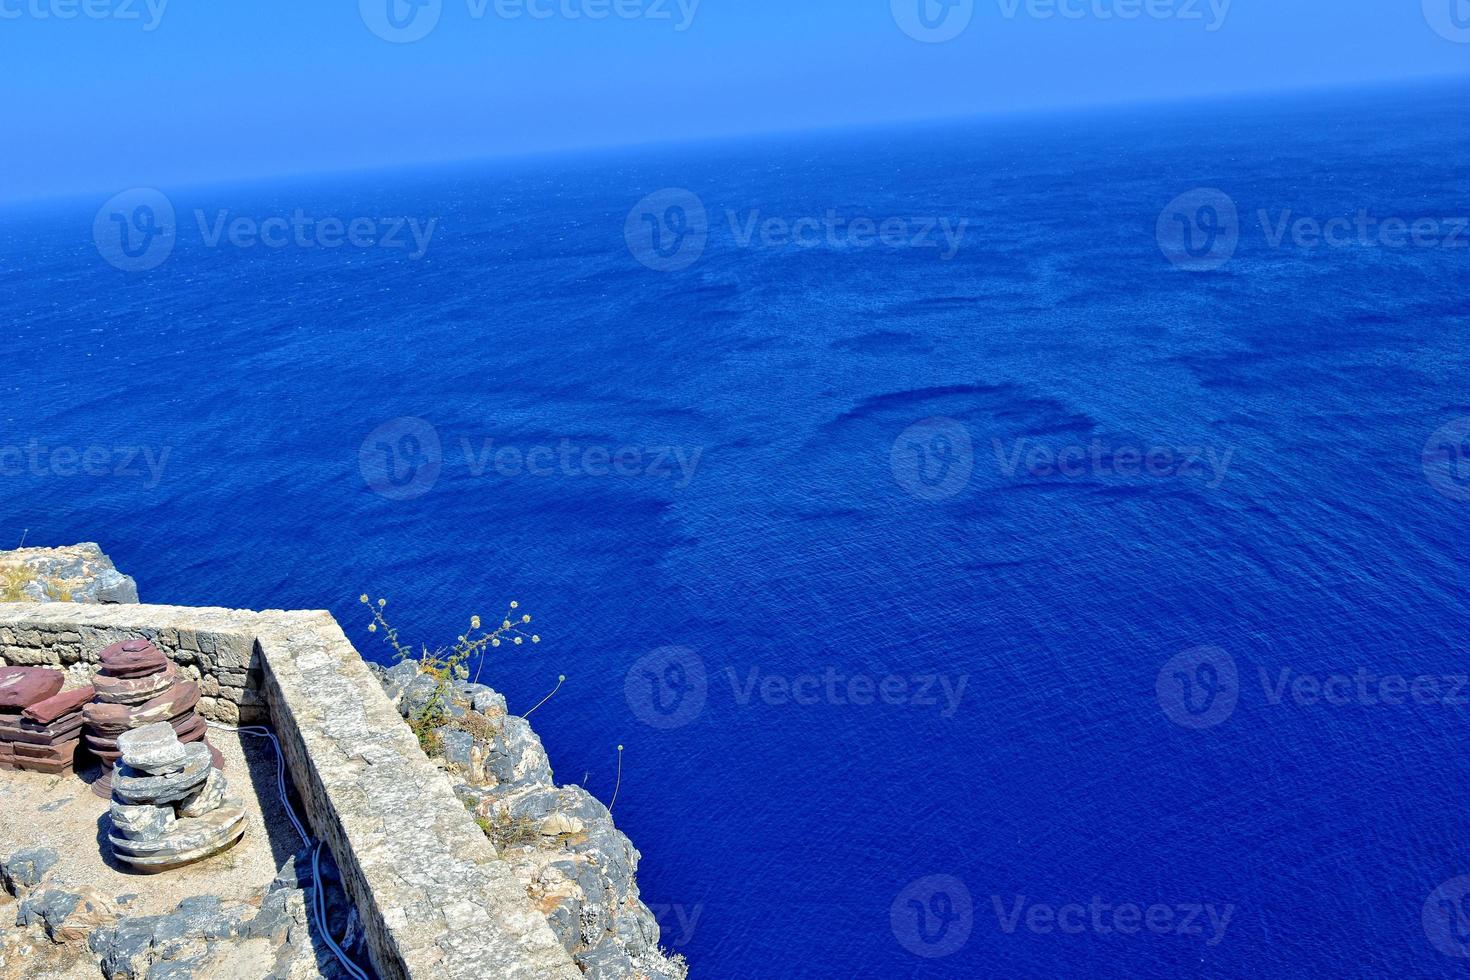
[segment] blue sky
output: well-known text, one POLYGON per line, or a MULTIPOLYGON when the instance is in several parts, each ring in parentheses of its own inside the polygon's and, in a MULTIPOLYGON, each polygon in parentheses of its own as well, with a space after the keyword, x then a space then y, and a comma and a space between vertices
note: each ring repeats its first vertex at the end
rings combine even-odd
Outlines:
POLYGON ((1468 0, 392 0, 407 34, 434 24, 422 39, 397 44, 372 31, 390 34, 387 0, 0 0, 0 56, 11 84, 1 111, 8 152, 0 156, 0 198, 510 155, 574 148, 1142 100, 1175 99, 1470 73, 1468 0), (964 25, 954 38, 929 44, 904 33, 903 22, 922 35, 921 2, 937 36, 964 25))

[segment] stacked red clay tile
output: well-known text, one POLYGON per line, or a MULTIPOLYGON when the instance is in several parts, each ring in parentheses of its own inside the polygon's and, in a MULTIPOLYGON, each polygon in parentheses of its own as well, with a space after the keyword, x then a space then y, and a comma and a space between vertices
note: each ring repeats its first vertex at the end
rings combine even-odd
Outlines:
MULTIPOLYGON (((83 709, 86 722, 84 744, 90 752, 102 761, 102 775, 93 785, 94 792, 105 799, 111 797, 113 769, 121 754, 117 739, 124 733, 156 722, 169 722, 181 743, 206 742, 206 720, 195 712, 201 693, 197 683, 179 681, 176 666, 147 640, 130 640, 108 646, 101 653, 99 671, 93 680, 97 700, 83 709)), ((210 746, 215 766, 223 768, 223 758, 210 746)))
POLYGON ((37 667, 0 668, 0 769, 23 770, 60 775, 73 770, 82 730, 84 705, 92 700, 94 692, 91 686, 63 692, 64 675, 59 670, 37 667))

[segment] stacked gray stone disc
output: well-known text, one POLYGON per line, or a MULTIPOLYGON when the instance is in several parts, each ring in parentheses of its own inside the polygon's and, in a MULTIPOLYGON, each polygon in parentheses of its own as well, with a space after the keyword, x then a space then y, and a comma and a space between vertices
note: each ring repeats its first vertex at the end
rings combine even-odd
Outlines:
MULTIPOLYGON (((97 700, 83 709, 86 725, 83 740, 86 748, 103 763, 101 775, 92 787, 97 796, 110 799, 113 767, 120 755, 119 740, 123 733, 154 723, 168 721, 183 743, 200 742, 208 746, 206 721, 196 711, 202 691, 197 683, 181 680, 173 663, 151 643, 145 640, 129 640, 106 647, 99 655, 99 671, 93 680, 97 700)), ((212 764, 223 769, 223 758, 211 749, 212 764)))
POLYGON ((222 772, 213 766, 209 747, 203 743, 182 743, 172 725, 160 721, 122 734, 118 739, 121 758, 112 779, 111 829, 108 837, 117 860, 137 870, 151 874, 191 864, 227 850, 242 838, 246 828, 244 807, 226 798, 227 782, 222 772))

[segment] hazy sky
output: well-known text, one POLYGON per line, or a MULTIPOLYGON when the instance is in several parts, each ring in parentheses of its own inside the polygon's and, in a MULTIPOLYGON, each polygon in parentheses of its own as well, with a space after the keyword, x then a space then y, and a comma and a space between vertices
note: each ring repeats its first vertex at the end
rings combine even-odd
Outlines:
POLYGON ((9 83, 1 114, 0 198, 511 154, 566 148, 1106 102, 1178 98, 1470 72, 1470 0, 0 0, 0 60, 9 83))

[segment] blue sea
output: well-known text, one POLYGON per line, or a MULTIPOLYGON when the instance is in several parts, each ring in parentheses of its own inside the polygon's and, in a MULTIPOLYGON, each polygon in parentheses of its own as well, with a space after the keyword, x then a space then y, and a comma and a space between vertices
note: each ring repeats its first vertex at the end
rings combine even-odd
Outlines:
POLYGON ((1440 86, 978 120, 221 186, 163 187, 12 206, 0 213, 0 546, 97 540, 156 603, 331 609, 366 657, 389 660, 358 596, 387 597, 386 613, 409 641, 439 647, 515 599, 542 642, 497 648, 481 675, 524 713, 565 682, 532 716, 560 779, 595 793, 642 852, 641 892, 697 978, 1087 978, 1465 976, 1470 941, 1470 788, 1465 526, 1470 518, 1470 89, 1440 86))

